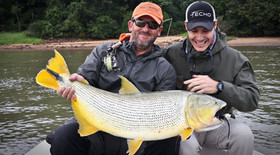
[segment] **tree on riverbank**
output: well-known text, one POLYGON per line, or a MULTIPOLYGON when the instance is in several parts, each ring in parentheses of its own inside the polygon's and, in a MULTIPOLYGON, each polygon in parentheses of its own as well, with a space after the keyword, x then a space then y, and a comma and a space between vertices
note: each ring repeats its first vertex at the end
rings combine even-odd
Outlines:
MULTIPOLYGON (((53 0, 11 0, 9 1, 0 1, 0 31, 14 31, 27 30, 31 31, 30 35, 43 38, 74 38, 72 37, 99 39, 112 38, 116 38, 120 33, 127 32, 127 22, 130 18, 133 10, 142 0, 53 0)), ((257 0, 207 0, 215 7, 218 18, 220 28, 229 35, 242 36, 280 36, 280 0, 271 0, 261 2, 257 0)), ((195 0, 149 0, 155 3, 159 4, 164 12, 165 19, 173 18, 170 34, 177 34, 185 32, 184 26, 185 14, 185 8, 195 0)), ((163 34, 166 34, 169 23, 165 22, 164 25, 165 28, 163 34)))

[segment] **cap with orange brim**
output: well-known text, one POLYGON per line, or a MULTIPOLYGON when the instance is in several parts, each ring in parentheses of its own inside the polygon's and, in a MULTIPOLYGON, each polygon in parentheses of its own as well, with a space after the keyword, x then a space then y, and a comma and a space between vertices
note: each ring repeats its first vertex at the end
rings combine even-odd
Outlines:
POLYGON ((162 10, 159 6, 153 3, 149 2, 143 2, 141 3, 135 8, 133 12, 132 18, 136 19, 143 16, 149 16, 153 18, 158 24, 161 24, 163 19, 162 10))

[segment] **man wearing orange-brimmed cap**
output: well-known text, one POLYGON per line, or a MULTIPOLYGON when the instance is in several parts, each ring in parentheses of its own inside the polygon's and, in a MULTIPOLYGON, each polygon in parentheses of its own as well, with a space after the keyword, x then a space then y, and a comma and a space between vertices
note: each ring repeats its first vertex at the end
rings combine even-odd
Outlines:
MULTIPOLYGON (((161 8, 156 4, 148 2, 143 2, 136 7, 131 18, 128 22, 128 26, 130 33, 130 39, 124 40, 118 48, 112 48, 115 43, 104 43, 98 46, 89 54, 84 63, 78 69, 78 71, 70 76, 69 80, 74 81, 81 81, 85 79, 93 86, 111 92, 118 93, 121 85, 119 75, 123 76, 130 80, 141 92, 145 92, 171 90, 175 88, 176 72, 170 63, 162 57, 162 51, 154 42, 161 33, 162 29, 162 23, 163 17, 161 8)), ((126 155, 128 150, 127 139, 119 137, 100 131, 85 137, 81 137, 78 133, 79 124, 75 121, 63 125, 47 136, 47 140, 51 145, 51 153, 57 155, 78 155, 82 154, 103 155, 126 155)), ((144 141, 139 148, 135 155, 177 155, 179 151, 180 138, 174 137, 168 139, 157 141, 144 141)), ((72 88, 61 88, 56 92, 64 98, 71 100, 75 98, 75 90, 72 88)))
POLYGON ((132 18, 128 23, 129 31, 131 32, 131 36, 130 41, 135 43, 136 51, 136 55, 138 54, 142 54, 146 52, 151 49, 152 46, 157 37, 160 36, 161 32, 163 28, 161 25, 163 18, 162 12, 161 8, 157 5, 153 3, 147 2, 142 2, 137 6, 133 12, 132 17, 132 18))

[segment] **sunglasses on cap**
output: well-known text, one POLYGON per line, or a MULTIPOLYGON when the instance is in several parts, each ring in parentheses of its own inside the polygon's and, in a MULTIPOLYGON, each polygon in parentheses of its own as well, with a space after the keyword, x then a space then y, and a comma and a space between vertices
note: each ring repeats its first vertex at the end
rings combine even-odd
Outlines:
POLYGON ((132 19, 133 22, 135 22, 136 26, 141 27, 145 27, 146 24, 148 24, 149 29, 157 29, 160 25, 157 23, 153 21, 148 21, 137 19, 132 19))

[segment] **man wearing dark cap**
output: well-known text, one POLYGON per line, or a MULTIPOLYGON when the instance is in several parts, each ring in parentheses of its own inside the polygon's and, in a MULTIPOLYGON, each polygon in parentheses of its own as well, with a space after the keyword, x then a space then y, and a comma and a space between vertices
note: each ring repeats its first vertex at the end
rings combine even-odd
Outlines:
MULTIPOLYGON (((69 79, 72 81, 76 80, 81 81, 85 78, 92 86, 112 92, 118 93, 121 85, 119 75, 123 76, 130 80, 141 92, 160 91, 175 89, 176 74, 174 69, 171 64, 162 57, 162 51, 154 42, 161 33, 162 29, 162 23, 163 17, 161 8, 156 4, 148 2, 143 2, 138 5, 133 12, 132 19, 128 21, 128 28, 131 33, 129 40, 124 41, 120 46, 112 51, 108 51, 115 43, 104 43, 98 46, 89 54, 84 63, 78 68, 78 72, 71 75, 69 79), (113 54, 109 56, 109 52, 115 52, 113 54)), ((101 131, 85 137, 81 137, 78 133, 79 124, 75 121, 61 126, 52 133, 48 135, 47 140, 51 145, 51 153, 55 155, 81 155, 85 154, 100 155, 126 155, 128 150, 127 139, 117 137, 101 131)), ((179 151, 180 138, 175 137, 163 140, 143 142, 135 155, 176 155, 179 151)), ((57 91, 58 94, 71 101, 76 97, 74 88, 62 88, 57 91)))
MULTIPOLYGON (((202 1, 196 1, 188 6, 186 10, 186 17, 185 26, 189 36, 182 42, 171 46, 164 50, 164 57, 172 64, 175 69, 177 74, 176 87, 178 89, 192 91, 192 92, 208 94, 218 98, 226 102, 227 106, 219 112, 220 115, 227 113, 231 113, 233 117, 227 121, 229 122, 224 124, 219 128, 211 131, 201 132, 200 133, 194 132, 189 139, 181 142, 180 151, 181 155, 199 155, 203 149, 207 148, 212 150, 216 150, 216 154, 243 155, 252 155, 254 138, 252 132, 248 126, 234 118, 232 111, 233 108, 243 112, 253 111, 258 107, 259 91, 257 87, 254 71, 248 59, 238 51, 229 47, 227 43, 226 35, 217 27, 217 21, 214 8, 209 3, 202 1)), ((209 151, 205 154, 211 154, 209 151)))

